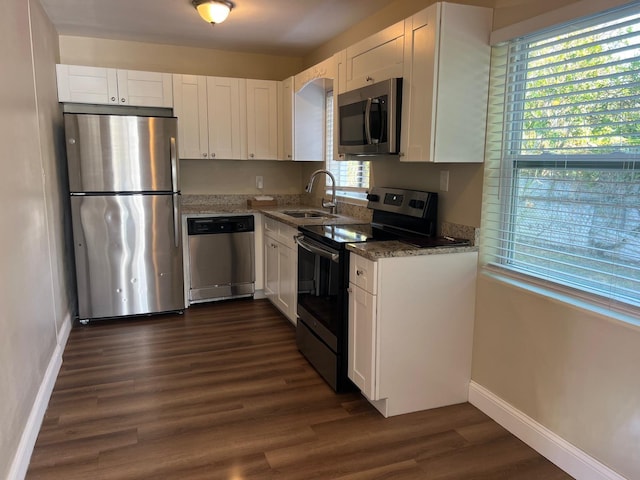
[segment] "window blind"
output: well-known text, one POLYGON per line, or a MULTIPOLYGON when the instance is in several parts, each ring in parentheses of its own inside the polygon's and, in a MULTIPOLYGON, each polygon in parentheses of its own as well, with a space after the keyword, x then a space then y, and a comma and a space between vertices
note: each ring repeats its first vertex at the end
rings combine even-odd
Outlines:
MULTIPOLYGON (((333 116, 334 108, 334 102, 333 91, 328 91, 326 98, 326 145, 325 154, 327 169, 333 173, 336 179, 336 188, 337 192, 340 196, 361 199, 366 199, 366 192, 369 187, 369 162, 365 161, 340 161, 334 160, 333 130, 334 126, 333 116)), ((331 181, 327 178, 327 187, 330 187, 331 181)))
POLYGON ((640 6, 630 6, 515 40, 493 48, 483 206, 482 257, 484 262, 562 287, 613 307, 638 311, 640 299, 640 6))

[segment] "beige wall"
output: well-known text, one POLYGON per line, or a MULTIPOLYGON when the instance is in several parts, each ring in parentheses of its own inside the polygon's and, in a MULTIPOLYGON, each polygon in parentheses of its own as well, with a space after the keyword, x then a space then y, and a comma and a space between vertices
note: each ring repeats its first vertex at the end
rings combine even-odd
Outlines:
POLYGON ((61 35, 59 40, 60 46, 60 63, 174 73, 276 80, 282 80, 302 70, 302 58, 292 57, 224 51, 220 50, 149 43, 85 37, 78 37, 61 35))
POLYGON ((257 194, 261 193, 256 187, 256 175, 263 175, 264 185, 263 194, 298 194, 302 192, 303 186, 303 169, 307 168, 312 164, 317 166, 322 164, 318 162, 289 162, 267 161, 219 161, 197 160, 181 160, 181 181, 183 194, 257 194))
POLYGON ((0 318, 0 461, 0 479, 7 476, 33 404, 56 345, 57 325, 68 315, 65 276, 55 256, 63 249, 57 193, 57 180, 48 177, 56 168, 56 151, 50 126, 59 124, 59 114, 52 105, 57 103, 51 83, 56 61, 57 37, 37 1, 8 0, 3 3, 3 13, 0 17, 0 30, 2 38, 0 49, 0 66, 6 74, 0 75, 0 143, 4 146, 0 155, 3 171, 0 177, 1 222, 3 227, 0 237, 0 301, 3 310, 0 318), (29 7, 32 11, 34 53, 31 48, 29 7), (36 86, 43 96, 36 101, 36 86), (41 132, 41 124, 49 132, 41 132))
POLYGON ((474 227, 480 227, 480 219, 483 173, 483 164, 439 164, 403 163, 396 159, 379 159, 371 162, 372 177, 371 184, 379 186, 399 187, 438 192, 438 198, 439 202, 438 215, 439 220, 474 227), (449 171, 449 189, 445 192, 440 190, 440 175, 442 171, 449 171))
POLYGON ((632 326, 508 284, 480 274, 478 281, 472 379, 580 449, 629 479, 640 479, 640 383, 637 378, 640 361, 640 327, 632 326))

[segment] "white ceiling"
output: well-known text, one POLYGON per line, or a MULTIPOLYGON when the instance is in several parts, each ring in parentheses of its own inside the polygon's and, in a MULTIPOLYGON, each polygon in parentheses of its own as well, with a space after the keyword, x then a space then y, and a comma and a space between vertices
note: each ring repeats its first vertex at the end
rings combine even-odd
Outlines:
POLYGON ((389 4, 394 0, 234 0, 235 6, 225 23, 213 26, 202 20, 198 15, 190 0, 39 0, 60 35, 86 36, 159 43, 292 56, 303 56, 333 37, 389 4))

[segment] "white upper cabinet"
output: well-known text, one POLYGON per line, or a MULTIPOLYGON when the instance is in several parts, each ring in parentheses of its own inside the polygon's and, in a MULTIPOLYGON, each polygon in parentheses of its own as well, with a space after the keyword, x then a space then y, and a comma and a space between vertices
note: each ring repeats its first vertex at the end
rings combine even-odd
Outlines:
POLYGON ((405 42, 401 136, 401 161, 414 162, 465 163, 483 163, 489 78, 490 56, 489 36, 492 23, 492 10, 488 8, 448 3, 436 3, 411 17, 405 21, 405 42))
POLYGON ((173 79, 174 101, 174 114, 178 118, 179 154, 181 158, 192 159, 246 159, 245 108, 245 80, 236 78, 195 76, 175 74, 173 79))
POLYGON ((294 77, 292 76, 282 81, 281 90, 281 97, 278 102, 281 107, 282 114, 278 117, 281 123, 280 128, 282 145, 279 149, 279 157, 285 160, 294 160, 294 145, 295 131, 294 120, 295 116, 294 107, 294 77))
POLYGON ((207 77, 207 97, 209 152, 210 158, 231 159, 244 159, 247 155, 246 147, 245 114, 246 109, 244 92, 246 80, 237 78, 207 77))
POLYGON ((278 81, 248 79, 246 82, 247 142, 248 159, 259 159, 274 160, 278 159, 278 85, 278 81))
POLYGON ((208 129, 207 100, 207 86, 206 77, 200 76, 175 74, 173 78, 174 102, 174 114, 178 119, 178 139, 179 157, 191 159, 202 158, 209 158, 208 129))
POLYGON ((401 21, 347 48, 346 52, 345 87, 343 91, 348 91, 391 78, 403 77, 404 22, 401 21))
POLYGON ((64 65, 57 65, 58 98, 60 102, 88 103, 95 104, 120 105, 173 108, 172 83, 172 75, 167 73, 137 71, 95 67, 64 65))

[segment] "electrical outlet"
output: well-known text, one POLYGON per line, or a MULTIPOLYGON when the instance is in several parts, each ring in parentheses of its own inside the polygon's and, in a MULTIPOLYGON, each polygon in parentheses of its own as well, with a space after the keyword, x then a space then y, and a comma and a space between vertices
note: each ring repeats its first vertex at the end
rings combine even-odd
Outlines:
POLYGON ((256 176, 256 188, 261 190, 262 189, 264 188, 263 177, 264 176, 256 176))
POLYGON ((447 192, 449 188, 449 172, 450 171, 446 170, 444 171, 440 171, 440 191, 447 192))

